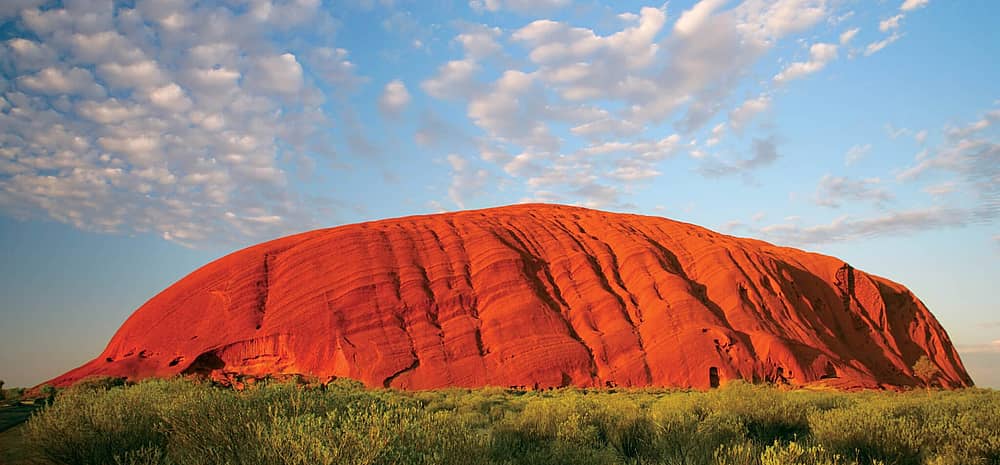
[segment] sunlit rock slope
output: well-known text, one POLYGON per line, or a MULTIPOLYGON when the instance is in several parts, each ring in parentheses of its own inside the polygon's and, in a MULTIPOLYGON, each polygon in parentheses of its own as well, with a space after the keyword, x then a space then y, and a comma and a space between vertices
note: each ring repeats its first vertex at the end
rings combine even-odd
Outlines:
POLYGON ((950 388, 973 384, 944 330, 914 294, 895 282, 854 269, 835 258, 726 235, 665 218, 611 213, 566 206, 533 204, 377 221, 309 232, 264 243, 226 256, 190 274, 141 306, 120 328, 100 357, 52 381, 63 386, 90 375, 124 376, 133 379, 195 373, 228 380, 279 374, 356 378, 371 386, 422 389, 456 386, 669 386, 704 388, 735 379, 854 388, 922 386, 910 367, 926 354, 941 370, 934 382, 950 388))

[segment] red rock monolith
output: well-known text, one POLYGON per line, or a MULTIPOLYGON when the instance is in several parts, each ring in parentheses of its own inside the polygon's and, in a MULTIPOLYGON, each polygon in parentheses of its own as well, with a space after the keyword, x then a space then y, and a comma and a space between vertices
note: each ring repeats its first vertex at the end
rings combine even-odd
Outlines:
POLYGON ((148 301, 123 324, 102 354, 94 360, 51 381, 64 386, 91 375, 123 376, 133 380, 193 373, 224 379, 296 374, 324 379, 355 378, 370 386, 409 389, 491 386, 537 388, 560 386, 667 386, 702 388, 736 379, 797 385, 824 384, 841 388, 895 388, 923 385, 911 367, 924 354, 941 369, 936 383, 951 388, 973 385, 947 335, 925 306, 902 285, 858 270, 835 258, 727 235, 664 218, 611 213, 566 206, 533 204, 368 222, 308 232, 267 242, 230 254, 195 271, 148 301))

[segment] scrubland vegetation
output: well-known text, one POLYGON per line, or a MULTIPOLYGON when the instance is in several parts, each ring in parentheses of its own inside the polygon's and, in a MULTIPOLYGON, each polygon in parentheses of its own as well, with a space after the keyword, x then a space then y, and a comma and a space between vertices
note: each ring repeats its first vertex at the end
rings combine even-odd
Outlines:
POLYGON ((846 464, 1000 465, 1000 392, 974 389, 954 392, 848 393, 777 389, 734 382, 711 392, 652 390, 558 390, 526 393, 492 389, 410 392, 367 390, 355 382, 341 381, 324 386, 292 383, 258 383, 241 392, 185 380, 153 380, 126 387, 94 382, 58 393, 54 403, 35 414, 21 429, 24 447, 51 463, 76 465, 97 464, 253 465, 290 464, 606 464, 835 465, 846 464))

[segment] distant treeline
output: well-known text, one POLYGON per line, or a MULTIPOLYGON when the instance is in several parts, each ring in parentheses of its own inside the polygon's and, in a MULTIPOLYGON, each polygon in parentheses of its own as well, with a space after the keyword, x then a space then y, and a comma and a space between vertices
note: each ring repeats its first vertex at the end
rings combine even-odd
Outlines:
POLYGON ((522 392, 497 388, 406 392, 367 388, 347 380, 324 384, 262 382, 237 391, 188 380, 154 380, 127 386, 115 386, 113 382, 89 382, 58 393, 54 403, 34 415, 22 429, 25 448, 53 463, 73 465, 142 464, 200 465, 447 464, 540 464, 829 465, 852 464, 916 465, 1000 465, 1000 392, 989 390, 840 393, 823 391, 785 390, 736 382, 708 392, 665 390, 594 390, 566 389, 522 392))

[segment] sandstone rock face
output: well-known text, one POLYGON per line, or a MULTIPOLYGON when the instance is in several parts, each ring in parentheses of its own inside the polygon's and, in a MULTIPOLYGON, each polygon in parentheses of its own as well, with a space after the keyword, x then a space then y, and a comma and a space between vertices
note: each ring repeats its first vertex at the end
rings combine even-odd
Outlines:
POLYGON ((557 205, 519 205, 492 209, 385 220, 307 232, 244 249, 204 266, 152 298, 126 321, 99 357, 51 382, 62 386, 91 375, 123 376, 134 379, 196 373, 229 379, 282 374, 355 378, 371 386, 410 389, 491 386, 539 388, 558 386, 668 386, 706 388, 735 379, 804 385, 818 383, 844 388, 888 388, 923 385, 910 368, 924 354, 941 369, 933 383, 958 388, 973 384, 943 328, 918 299, 900 284, 856 270, 835 258, 731 236, 663 218, 611 213, 557 205))

